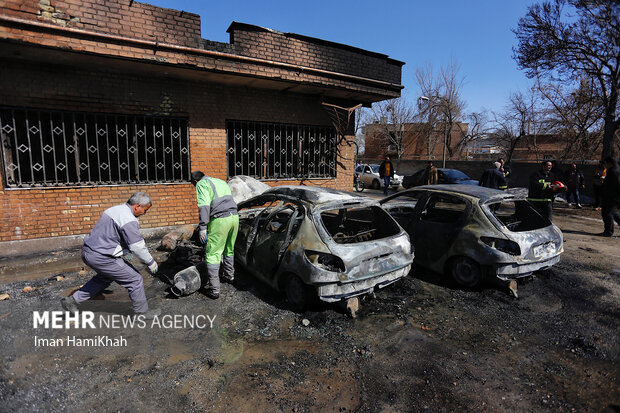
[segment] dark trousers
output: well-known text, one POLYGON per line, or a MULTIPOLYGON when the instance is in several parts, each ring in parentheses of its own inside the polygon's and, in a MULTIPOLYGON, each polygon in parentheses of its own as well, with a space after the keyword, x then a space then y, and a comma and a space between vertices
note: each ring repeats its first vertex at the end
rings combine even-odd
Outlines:
POLYGON ((384 176, 384 194, 387 195, 388 193, 390 181, 391 180, 390 176, 384 176))
POLYGON ((596 208, 601 206, 602 202, 602 186, 597 186, 595 185, 593 186, 595 198, 594 207, 596 208))
POLYGON ((580 205, 580 198, 579 189, 577 188, 568 188, 566 195, 566 199, 569 204, 571 200, 571 195, 574 199, 576 204, 580 205))
POLYGON ((620 214, 617 209, 617 205, 614 203, 603 203, 601 211, 602 218, 604 223, 604 233, 612 235, 614 232, 614 220, 620 227, 620 214))
POLYGON ((530 202, 535 209, 544 217, 545 217, 550 221, 552 221, 552 202, 548 201, 530 201, 530 202))

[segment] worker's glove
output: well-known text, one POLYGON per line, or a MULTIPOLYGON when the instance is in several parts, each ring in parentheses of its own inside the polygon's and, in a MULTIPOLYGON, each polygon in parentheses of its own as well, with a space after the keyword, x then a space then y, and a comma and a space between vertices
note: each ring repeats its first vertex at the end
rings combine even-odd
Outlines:
POLYGON ((201 230, 200 229, 199 236, 200 240, 202 244, 206 244, 208 239, 207 230, 205 229, 201 230))
POLYGON ((156 274, 158 271, 158 266, 157 262, 154 261, 151 265, 148 266, 148 268, 151 273, 152 274, 156 274))

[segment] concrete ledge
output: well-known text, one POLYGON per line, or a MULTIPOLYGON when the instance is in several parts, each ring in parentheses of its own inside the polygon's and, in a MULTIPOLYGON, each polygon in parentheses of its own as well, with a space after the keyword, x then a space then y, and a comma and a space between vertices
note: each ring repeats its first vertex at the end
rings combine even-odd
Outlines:
MULTIPOLYGON (((64 250, 78 249, 82 247, 85 234, 81 235, 52 237, 32 239, 16 241, 10 241, 0 242, 0 259, 5 258, 13 258, 35 254, 47 253, 64 250)), ((158 237, 163 237, 164 235, 181 226, 166 226, 161 227, 141 229, 141 233, 145 239, 150 239, 158 237)))

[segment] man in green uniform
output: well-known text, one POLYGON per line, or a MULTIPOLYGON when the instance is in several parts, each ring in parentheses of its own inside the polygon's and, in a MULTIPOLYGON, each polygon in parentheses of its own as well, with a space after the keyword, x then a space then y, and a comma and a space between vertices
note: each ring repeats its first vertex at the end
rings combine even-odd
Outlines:
POLYGON ((226 182, 216 178, 209 177, 200 171, 193 171, 191 175, 192 184, 196 187, 197 201, 199 212, 199 234, 201 242, 206 245, 206 262, 210 285, 205 294, 212 299, 219 298, 220 281, 219 276, 221 262, 223 272, 222 277, 226 281, 232 283, 234 279, 234 246, 237 235, 239 220, 236 203, 233 199, 230 188, 226 182))

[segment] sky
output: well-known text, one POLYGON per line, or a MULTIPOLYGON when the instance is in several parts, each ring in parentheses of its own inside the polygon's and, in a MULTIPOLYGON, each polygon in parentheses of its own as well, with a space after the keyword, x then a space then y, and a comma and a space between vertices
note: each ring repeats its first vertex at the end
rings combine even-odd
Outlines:
POLYGON ((232 0, 224 1, 192 0, 142 0, 157 6, 200 14, 202 37, 211 41, 230 42, 226 30, 233 21, 251 24, 284 32, 290 32, 344 44, 387 55, 391 58, 405 62, 402 73, 403 95, 413 103, 420 94, 415 77, 416 68, 432 64, 435 71, 453 61, 460 66, 459 75, 463 80, 462 97, 466 104, 466 113, 488 110, 501 111, 506 106, 510 93, 529 90, 533 83, 517 67, 512 50, 517 41, 512 29, 516 28, 519 18, 524 16, 528 6, 537 1, 531 0, 393 0, 374 1, 368 0, 232 0))

